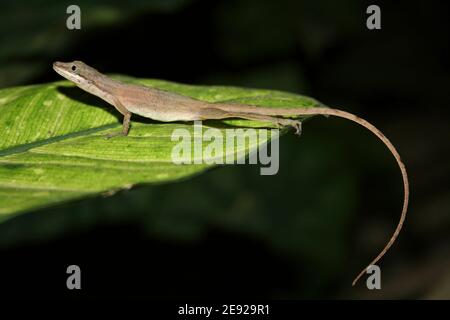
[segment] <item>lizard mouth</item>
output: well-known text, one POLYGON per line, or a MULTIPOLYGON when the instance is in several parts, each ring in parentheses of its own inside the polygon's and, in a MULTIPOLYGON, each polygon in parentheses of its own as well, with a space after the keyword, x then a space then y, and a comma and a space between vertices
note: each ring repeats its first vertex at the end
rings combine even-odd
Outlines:
POLYGON ((64 69, 63 65, 65 65, 61 62, 54 62, 53 65, 53 69, 58 73, 61 75, 63 74, 61 74, 64 69))
POLYGON ((68 71, 66 65, 65 67, 66 63, 60 62, 59 63, 58 61, 53 63, 53 68, 55 71, 61 75, 62 75, 62 72, 65 71, 67 72, 68 71))

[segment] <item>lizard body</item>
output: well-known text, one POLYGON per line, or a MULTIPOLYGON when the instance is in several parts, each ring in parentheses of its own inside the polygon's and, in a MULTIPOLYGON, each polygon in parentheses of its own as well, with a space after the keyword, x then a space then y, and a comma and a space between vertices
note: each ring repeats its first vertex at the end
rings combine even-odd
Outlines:
POLYGON ((409 199, 409 184, 406 169, 395 147, 377 128, 365 120, 345 111, 329 108, 320 107, 304 108, 271 108, 248 105, 227 103, 210 103, 185 96, 141 85, 129 84, 110 78, 91 67, 80 61, 66 63, 60 62, 54 62, 53 67, 58 74, 71 81, 84 90, 99 97, 115 107, 124 116, 122 134, 128 136, 131 114, 137 114, 144 117, 163 122, 203 120, 215 119, 238 118, 268 122, 281 126, 293 126, 299 134, 301 130, 301 121, 284 117, 297 117, 311 115, 330 115, 347 119, 357 123, 368 129, 380 139, 388 148, 396 160, 401 172, 403 180, 404 196, 402 212, 396 228, 390 239, 383 249, 369 265, 359 273, 352 283, 353 286, 365 272, 369 266, 378 262, 394 243, 399 234, 406 216, 409 199))

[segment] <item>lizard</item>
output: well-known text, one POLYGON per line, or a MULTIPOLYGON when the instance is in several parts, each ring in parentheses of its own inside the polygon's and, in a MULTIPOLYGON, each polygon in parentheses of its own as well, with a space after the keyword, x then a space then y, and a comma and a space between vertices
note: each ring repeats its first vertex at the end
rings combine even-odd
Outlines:
POLYGON ((400 169, 403 181, 404 200, 402 210, 399 221, 392 236, 384 247, 371 263, 358 274, 352 282, 353 287, 370 266, 376 264, 390 248, 398 237, 405 220, 409 201, 409 182, 406 169, 397 150, 387 137, 371 123, 347 111, 325 107, 295 108, 272 108, 233 103, 212 103, 175 93, 142 85, 125 83, 119 80, 113 79, 80 61, 71 62, 53 62, 53 68, 58 74, 72 82, 81 89, 102 99, 116 108, 123 116, 122 131, 111 136, 120 135, 127 136, 130 129, 131 114, 135 114, 158 121, 165 122, 205 120, 235 118, 269 122, 281 127, 293 127, 297 134, 301 133, 301 120, 291 118, 315 115, 334 116, 350 120, 366 128, 381 140, 393 155, 400 169))

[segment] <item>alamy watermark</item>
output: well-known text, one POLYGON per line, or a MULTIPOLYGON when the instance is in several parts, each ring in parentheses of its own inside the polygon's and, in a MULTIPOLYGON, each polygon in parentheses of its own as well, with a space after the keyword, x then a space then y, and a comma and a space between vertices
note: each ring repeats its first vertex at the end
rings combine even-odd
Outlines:
POLYGON ((366 286, 369 290, 373 290, 375 289, 380 290, 381 288, 381 270, 379 266, 377 265, 371 265, 367 268, 366 273, 371 275, 366 279, 366 286))
POLYGON ((377 30, 381 29, 381 10, 379 6, 377 5, 371 5, 367 7, 366 12, 368 14, 370 14, 367 19, 366 21, 366 25, 369 30, 377 30))
POLYGON ((81 270, 79 266, 77 265, 71 265, 67 267, 66 272, 66 273, 70 275, 68 276, 66 281, 66 285, 69 290, 80 289, 81 289, 81 270))
POLYGON ((81 28, 81 10, 79 6, 77 5, 71 5, 67 7, 66 12, 66 13, 69 14, 68 18, 66 20, 66 27, 70 30, 80 30, 81 28))
POLYGON ((172 148, 171 157, 174 164, 256 164, 259 162, 262 166, 260 169, 260 175, 275 175, 279 169, 279 129, 269 129, 241 128, 220 130, 216 128, 209 128, 205 129, 201 121, 194 121, 193 131, 179 127, 172 132, 171 140, 178 143, 172 148), (270 153, 267 145, 270 140, 270 153))

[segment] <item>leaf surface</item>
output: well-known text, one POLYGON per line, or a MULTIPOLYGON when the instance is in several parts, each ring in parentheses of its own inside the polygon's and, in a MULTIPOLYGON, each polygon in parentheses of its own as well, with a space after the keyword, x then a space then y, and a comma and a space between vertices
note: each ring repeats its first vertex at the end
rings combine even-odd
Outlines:
MULTIPOLYGON (((132 116, 132 126, 129 136, 104 139, 107 134, 121 130, 121 115, 103 101, 82 91, 66 81, 46 84, 11 88, 0 90, 0 216, 2 220, 13 214, 74 199, 102 194, 112 194, 117 190, 130 188, 137 184, 171 182, 198 174, 216 165, 205 163, 214 159, 203 158, 203 164, 175 164, 172 160, 172 150, 180 141, 172 141, 172 135, 175 129, 185 129, 192 138, 192 147, 201 142, 203 152, 208 144, 202 140, 192 123, 162 123, 136 116, 132 116)), ((317 101, 308 97, 276 91, 228 87, 183 85, 159 80, 146 80, 120 77, 126 81, 142 84, 212 102, 228 102, 251 104, 269 107, 313 107, 318 105, 317 101)), ((222 121, 204 121, 203 131, 214 127, 225 136, 227 128, 261 126, 261 123, 244 120, 229 119, 222 121)), ((246 143, 242 152, 246 154, 269 140, 260 138, 257 143, 246 143)), ((240 152, 238 147, 234 152, 240 152)))

